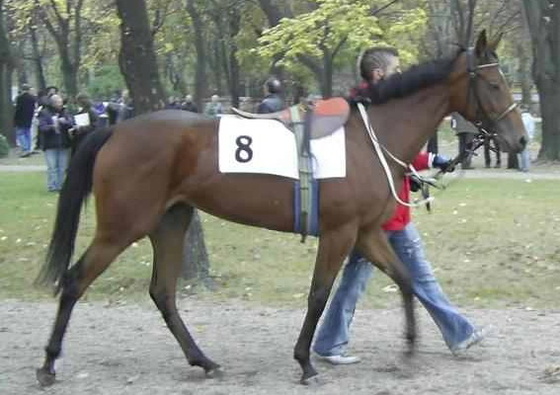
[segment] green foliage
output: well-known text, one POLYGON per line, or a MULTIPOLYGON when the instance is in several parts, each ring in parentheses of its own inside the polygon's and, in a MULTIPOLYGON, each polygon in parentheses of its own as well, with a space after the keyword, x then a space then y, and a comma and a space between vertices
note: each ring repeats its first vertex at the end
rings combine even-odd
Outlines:
POLYGON ((291 19, 287 18, 282 19, 278 25, 265 31, 259 42, 262 46, 256 50, 262 56, 270 58, 278 54, 283 54, 282 63, 291 68, 299 55, 305 55, 320 58, 327 52, 334 52, 345 43, 349 46, 358 48, 371 45, 371 38, 380 35, 382 32, 375 17, 369 15, 369 8, 367 4, 342 0, 317 0, 319 8, 291 19))
POLYGON ((104 65, 95 71, 94 77, 87 86, 87 91, 93 99, 105 98, 107 99, 113 96, 114 92, 118 90, 122 90, 125 86, 125 83, 119 68, 117 65, 104 65))
POLYGON ((337 56, 341 50, 347 49, 355 55, 351 57, 353 62, 357 53, 362 49, 376 45, 394 45, 401 50, 404 63, 411 62, 417 58, 418 54, 416 49, 415 40, 421 35, 426 24, 427 18, 426 12, 419 8, 401 9, 397 12, 388 15, 372 16, 372 1, 316 0, 318 7, 312 11, 298 16, 292 19, 284 18, 277 26, 267 30, 259 40, 261 46, 255 50, 259 55, 268 58, 279 54, 283 56, 282 63, 289 68, 296 66, 298 56, 303 55, 319 58, 323 56, 337 56))
POLYGON ((8 156, 10 149, 9 143, 4 135, 0 134, 0 158, 4 158, 4 157, 8 156))

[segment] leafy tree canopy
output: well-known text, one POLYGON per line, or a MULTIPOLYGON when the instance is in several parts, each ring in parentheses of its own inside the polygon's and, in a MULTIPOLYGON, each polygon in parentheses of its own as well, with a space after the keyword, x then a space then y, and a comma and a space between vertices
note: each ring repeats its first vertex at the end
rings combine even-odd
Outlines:
MULTIPOLYGON (((372 10, 372 2, 363 0, 356 1, 342 0, 315 0, 316 6, 312 11, 301 14, 293 18, 285 18, 276 26, 265 31, 263 35, 258 40, 261 46, 255 50, 260 56, 271 59, 274 55, 283 54, 280 62, 288 68, 296 67, 298 57, 303 55, 318 58, 326 55, 335 56, 345 49, 356 53, 360 50, 375 45, 393 45, 399 48, 404 62, 414 61, 418 56, 415 43, 407 44, 403 38, 419 37, 426 24, 427 17, 425 12, 419 8, 411 8, 407 9, 403 6, 398 7, 397 11, 384 15, 374 16, 372 10)), ((373 2, 377 6, 381 6, 382 2, 373 2)))

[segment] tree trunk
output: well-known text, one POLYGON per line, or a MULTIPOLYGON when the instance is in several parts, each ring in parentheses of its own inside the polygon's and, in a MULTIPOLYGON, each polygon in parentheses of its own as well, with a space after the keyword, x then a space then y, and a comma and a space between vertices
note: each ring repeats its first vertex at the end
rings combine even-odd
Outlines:
POLYGON ((17 49, 14 49, 17 57, 19 60, 16 66, 18 87, 20 87, 24 84, 30 84, 27 68, 26 62, 24 60, 24 48, 23 50, 24 43, 23 39, 19 44, 17 49))
POLYGON ((75 98, 78 93, 78 83, 77 68, 70 58, 68 47, 68 43, 67 43, 59 48, 60 60, 60 69, 62 73, 63 77, 63 84, 66 90, 67 95, 71 98, 75 98))
POLYGON ((538 156, 538 160, 560 160, 560 111, 558 111, 558 103, 560 103, 560 0, 524 0, 525 12, 531 35, 533 51, 533 77, 538 90, 542 119, 542 144, 538 156))
POLYGON ((193 214, 192 220, 185 236, 184 254, 183 277, 188 280, 192 280, 205 279, 209 277, 209 260, 204 238, 204 235, 200 217, 196 209, 193 214))
POLYGON ((117 10, 118 15, 121 20, 120 28, 121 32, 121 48, 119 54, 119 65, 132 99, 135 115, 152 111, 163 108, 165 95, 161 83, 153 43, 152 31, 149 24, 145 0, 140 0, 133 2, 125 0, 116 0, 117 10))
POLYGON ((64 18, 58 9, 63 5, 56 2, 51 2, 49 6, 45 4, 40 6, 36 2, 39 12, 39 17, 56 43, 60 60, 60 71, 62 75, 64 87, 68 96, 74 98, 78 92, 78 72, 81 61, 81 12, 84 0, 78 0, 76 3, 66 2, 66 10, 68 14, 64 18), (43 7, 49 8, 55 17, 49 17, 49 15, 43 7), (73 35, 70 25, 73 20, 74 28, 73 35))
POLYGON ((42 60, 42 56, 39 49, 39 44, 36 29, 33 25, 29 27, 31 44, 32 52, 33 62, 35 69, 37 89, 39 91, 44 91, 46 88, 46 81, 44 69, 42 60))
MULTIPOLYGON (((313 73, 316 80, 321 88, 323 94, 329 89, 324 87, 329 84, 325 82, 325 71, 320 62, 325 62, 325 59, 317 60, 309 56, 303 55, 298 56, 298 60, 313 73)), ((276 4, 271 0, 258 0, 260 7, 264 13, 268 20, 270 27, 276 26, 282 18, 293 18, 293 14, 286 8, 287 12, 285 15, 276 4)), ((332 74, 330 83, 332 92, 332 74)))
POLYGON ((238 48, 235 39, 236 35, 239 33, 241 26, 241 16, 238 9, 236 8, 228 15, 229 25, 229 39, 230 43, 229 48, 229 88, 232 106, 239 108, 240 84, 239 77, 240 79, 240 69, 237 54, 238 48))
POLYGON ((0 131, 7 139, 11 145, 15 145, 15 137, 13 131, 13 106, 11 98, 11 84, 12 80, 13 60, 9 37, 8 39, 5 23, 5 17, 4 0, 0 0, 0 131))
POLYGON ((195 39, 194 43, 197 57, 195 74, 194 93, 195 102, 200 112, 203 110, 203 100, 207 95, 207 77, 206 73, 207 63, 206 46, 204 36, 203 22, 201 18, 200 14, 194 4, 194 0, 186 0, 186 6, 187 10, 192 20, 195 39))
POLYGON ((517 71, 520 78, 521 92, 522 96, 521 101, 523 104, 528 106, 532 105, 532 100, 531 89, 532 85, 530 67, 530 56, 528 56, 528 52, 523 44, 518 44, 516 47, 516 51, 519 62, 517 71))
MULTIPOLYGON (((122 45, 119 58, 121 70, 131 94, 136 114, 148 112, 162 108, 164 104, 164 94, 159 77, 155 52, 153 46, 153 39, 149 25, 145 1, 141 0, 133 3, 126 0, 117 0, 118 13, 121 20, 121 35, 122 45)), ((185 278, 198 280, 208 287, 210 281, 208 256, 205 245, 202 229, 198 215, 195 210, 191 224, 185 236, 184 260, 183 265, 185 278)))
POLYGON ((332 56, 329 51, 323 49, 323 66, 322 81, 321 90, 322 96, 326 99, 332 97, 333 73, 333 61, 332 56))

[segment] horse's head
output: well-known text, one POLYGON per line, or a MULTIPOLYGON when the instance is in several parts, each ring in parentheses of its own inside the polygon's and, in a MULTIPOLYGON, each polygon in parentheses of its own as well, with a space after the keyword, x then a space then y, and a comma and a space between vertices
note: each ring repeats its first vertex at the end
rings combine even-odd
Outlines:
POLYGON ((520 152, 524 147, 527 141, 526 132, 519 111, 510 91, 509 87, 499 66, 496 49, 501 39, 501 35, 496 39, 490 42, 487 41, 486 32, 482 31, 479 36, 475 47, 462 52, 457 59, 454 66, 451 91, 451 98, 452 110, 458 112, 474 124, 482 126, 485 130, 496 133, 503 149, 509 152, 520 152))

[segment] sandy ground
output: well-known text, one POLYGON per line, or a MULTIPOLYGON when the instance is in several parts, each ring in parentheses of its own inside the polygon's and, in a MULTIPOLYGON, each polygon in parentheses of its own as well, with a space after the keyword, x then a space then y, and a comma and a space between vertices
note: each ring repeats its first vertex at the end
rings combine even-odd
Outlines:
POLYGON ((56 303, 28 303, 13 301, 0 302, 0 394, 183 394, 340 394, 344 393, 385 395, 408 394, 560 394, 560 310, 541 311, 520 309, 492 310, 466 310, 467 314, 478 324, 494 326, 492 332, 482 344, 470 350, 465 357, 455 358, 448 352, 430 318, 419 308, 420 340, 417 355, 409 360, 403 357, 402 314, 400 309, 358 310, 353 329, 353 351, 362 357, 362 364, 334 367, 318 361, 315 365, 321 375, 319 381, 309 388, 298 384, 301 369, 292 358, 292 351, 303 317, 303 309, 282 309, 234 303, 222 304, 185 298, 180 303, 181 313, 201 347, 210 357, 223 366, 223 377, 207 379, 200 368, 189 367, 180 350, 155 308, 148 305, 107 306, 101 303, 80 303, 75 310, 66 339, 63 359, 58 369, 57 383, 44 391, 35 381, 35 369, 42 363, 43 351, 55 313, 56 303))

